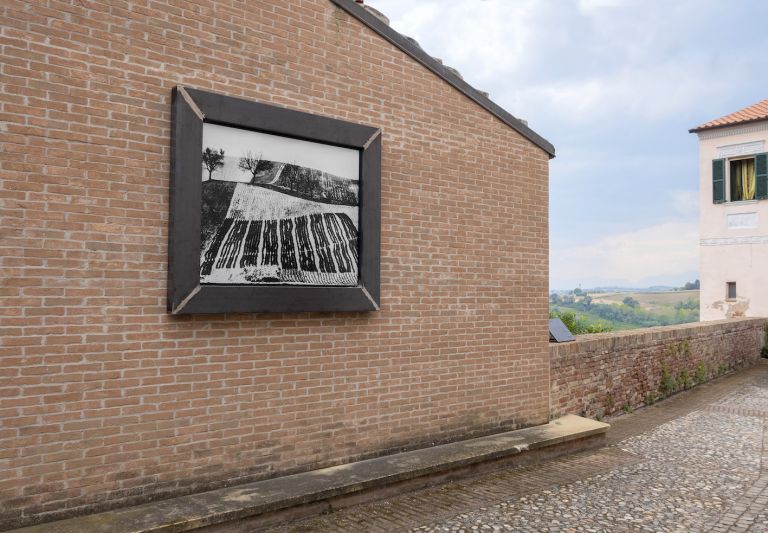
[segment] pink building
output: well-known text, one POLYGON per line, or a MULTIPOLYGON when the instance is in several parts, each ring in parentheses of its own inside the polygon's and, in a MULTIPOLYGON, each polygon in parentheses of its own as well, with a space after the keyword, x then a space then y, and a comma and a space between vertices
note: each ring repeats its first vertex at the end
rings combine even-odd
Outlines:
POLYGON ((700 152, 700 233, 701 320, 712 320, 741 316, 768 316, 768 285, 765 281, 765 274, 768 270, 768 153, 768 99, 704 124, 690 130, 698 135, 700 152))

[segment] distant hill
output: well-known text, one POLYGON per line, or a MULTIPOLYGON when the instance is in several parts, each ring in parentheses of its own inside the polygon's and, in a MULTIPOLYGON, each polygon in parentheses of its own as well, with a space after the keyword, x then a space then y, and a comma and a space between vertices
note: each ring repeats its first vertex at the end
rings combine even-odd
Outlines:
MULTIPOLYGON (((633 287, 609 286, 602 286, 582 289, 583 292, 590 293, 638 293, 657 292, 674 291, 677 287, 658 285, 643 288, 633 287)), ((549 294, 559 294, 561 295, 570 293, 573 289, 558 289, 556 290, 551 290, 549 294)))
POLYGON ((642 288, 620 287, 612 287, 608 286, 602 287, 596 287, 592 289, 585 289, 586 292, 630 292, 634 293, 655 292, 673 291, 676 288, 672 286, 667 286, 658 285, 642 288))

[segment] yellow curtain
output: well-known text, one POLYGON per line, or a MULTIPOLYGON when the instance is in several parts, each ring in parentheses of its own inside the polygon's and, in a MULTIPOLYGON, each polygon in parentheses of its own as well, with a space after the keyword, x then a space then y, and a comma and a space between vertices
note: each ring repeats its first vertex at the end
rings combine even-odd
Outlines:
POLYGON ((755 163, 754 159, 746 159, 748 160, 743 160, 739 166, 740 170, 740 174, 737 178, 740 182, 743 195, 743 200, 753 200, 755 197, 755 188, 756 184, 755 177, 755 163))

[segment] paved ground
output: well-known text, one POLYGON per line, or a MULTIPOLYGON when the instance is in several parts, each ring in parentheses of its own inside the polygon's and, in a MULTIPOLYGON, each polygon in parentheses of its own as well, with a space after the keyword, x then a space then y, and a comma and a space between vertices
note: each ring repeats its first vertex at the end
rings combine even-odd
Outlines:
POLYGON ((733 531, 768 532, 768 362, 693 389, 658 404, 612 420, 607 448, 576 454, 531 467, 505 471, 427 489, 369 504, 361 505, 281 527, 279 532, 400 531, 439 532, 509 531, 588 532, 643 531, 718 532, 733 531))

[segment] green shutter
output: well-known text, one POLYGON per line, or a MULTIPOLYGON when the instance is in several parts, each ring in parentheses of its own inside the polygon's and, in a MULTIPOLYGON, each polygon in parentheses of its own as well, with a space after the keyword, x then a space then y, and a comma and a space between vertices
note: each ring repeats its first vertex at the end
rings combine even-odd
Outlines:
POLYGON ((713 203, 721 203, 725 202, 725 159, 718 159, 713 161, 713 203))
POLYGON ((756 199, 764 199, 768 198, 768 153, 763 153, 755 155, 756 188, 756 199))

